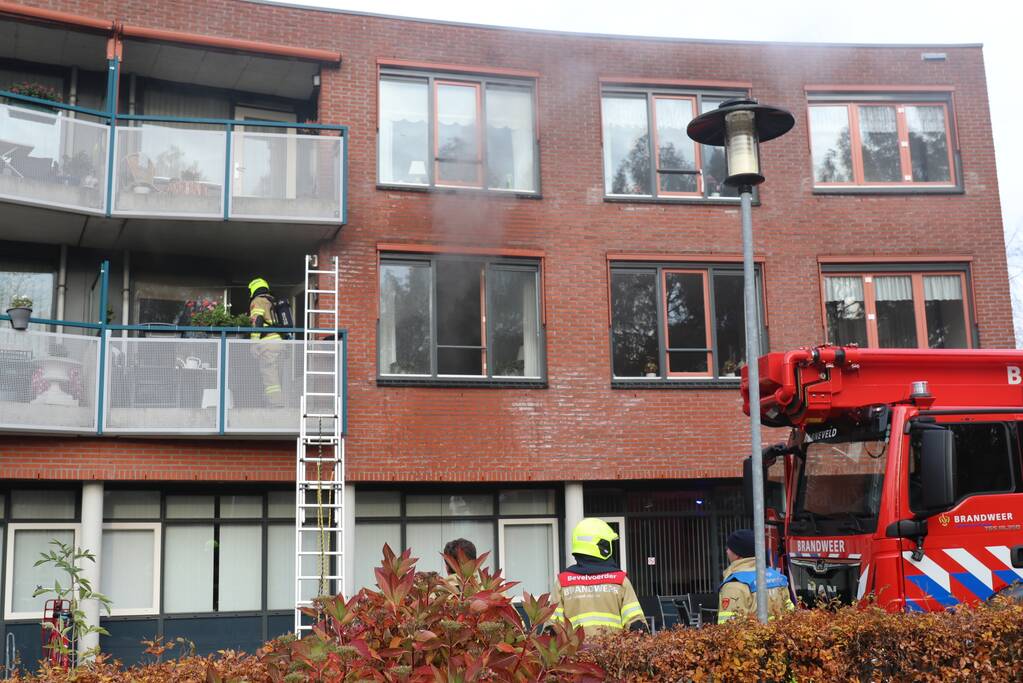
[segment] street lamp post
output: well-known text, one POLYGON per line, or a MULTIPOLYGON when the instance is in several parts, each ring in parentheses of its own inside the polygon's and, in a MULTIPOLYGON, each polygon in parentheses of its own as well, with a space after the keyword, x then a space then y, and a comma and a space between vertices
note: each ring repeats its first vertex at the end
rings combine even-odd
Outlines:
POLYGON ((757 599, 757 617, 763 624, 768 622, 768 601, 765 577, 766 565, 763 470, 761 444, 759 373, 760 335, 759 305, 757 299, 753 255, 752 216, 752 187, 765 181, 760 171, 759 143, 779 137, 789 131, 794 124, 794 118, 788 111, 758 104, 755 99, 734 99, 723 102, 717 109, 698 116, 689 123, 687 130, 689 137, 700 144, 724 147, 728 174, 725 184, 739 188, 741 204, 747 372, 749 393, 757 599))

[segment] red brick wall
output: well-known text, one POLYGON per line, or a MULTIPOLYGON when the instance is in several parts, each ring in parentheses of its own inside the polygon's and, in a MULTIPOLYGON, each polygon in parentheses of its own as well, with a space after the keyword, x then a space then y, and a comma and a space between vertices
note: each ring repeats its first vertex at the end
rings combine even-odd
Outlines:
MULTIPOLYGON (((666 478, 738 475, 745 430, 736 390, 611 390, 608 346, 606 253, 619 252, 736 254, 739 250, 739 217, 735 207, 604 202, 599 113, 599 77, 751 81, 754 96, 797 113, 795 130, 764 148, 765 183, 754 216, 757 250, 765 259, 771 349, 778 350, 823 341, 817 257, 834 256, 971 255, 981 345, 1002 348, 1013 344, 1003 237, 981 48, 939 48, 949 56, 946 62, 922 62, 920 53, 929 49, 732 44, 604 38, 466 27, 303 10, 225 0, 181 0, 163 3, 69 0, 36 4, 157 27, 341 50, 344 64, 323 74, 321 120, 350 125, 349 223, 323 255, 339 254, 343 265, 342 319, 350 330, 349 478, 368 481, 666 478), (548 388, 534 390, 377 387, 375 380, 376 243, 385 241, 530 248, 545 251, 548 388), (471 193, 425 193, 376 190, 375 107, 377 60, 383 58, 538 70, 542 200, 482 197, 471 193), (868 85, 953 85, 966 191, 962 196, 813 196, 803 86, 822 83, 868 85)), ((114 440, 97 447, 121 454, 132 446, 114 440)), ((183 452, 197 447, 184 440, 176 446, 183 452)))

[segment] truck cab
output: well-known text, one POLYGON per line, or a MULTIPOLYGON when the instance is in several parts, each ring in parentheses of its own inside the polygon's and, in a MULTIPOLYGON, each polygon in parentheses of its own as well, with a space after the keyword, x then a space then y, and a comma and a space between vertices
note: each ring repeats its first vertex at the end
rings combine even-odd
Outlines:
MULTIPOLYGON (((1023 579, 1023 352, 962 350, 898 350, 827 346, 766 355, 760 358, 761 421, 765 426, 791 429, 787 440, 765 450, 765 481, 781 483, 785 508, 774 506, 767 516, 780 529, 784 561, 796 596, 806 607, 834 601, 850 604, 872 597, 892 611, 932 611, 988 599, 1023 579)), ((748 385, 744 370, 743 389, 748 413, 748 385)))

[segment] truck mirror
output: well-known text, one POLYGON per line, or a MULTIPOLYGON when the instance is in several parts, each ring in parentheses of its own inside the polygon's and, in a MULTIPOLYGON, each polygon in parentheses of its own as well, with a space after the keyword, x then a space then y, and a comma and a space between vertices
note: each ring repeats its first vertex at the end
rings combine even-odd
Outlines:
POLYGON ((917 539, 927 535, 927 523, 926 519, 922 520, 910 519, 901 519, 891 523, 886 529, 885 534, 887 538, 898 538, 917 539))
POLYGON ((922 504, 928 510, 946 509, 955 503, 955 484, 956 454, 954 433, 947 429, 926 429, 921 434, 920 464, 922 504))
POLYGON ((1012 547, 1011 556, 1011 563, 1014 568, 1023 569, 1023 545, 1012 547))

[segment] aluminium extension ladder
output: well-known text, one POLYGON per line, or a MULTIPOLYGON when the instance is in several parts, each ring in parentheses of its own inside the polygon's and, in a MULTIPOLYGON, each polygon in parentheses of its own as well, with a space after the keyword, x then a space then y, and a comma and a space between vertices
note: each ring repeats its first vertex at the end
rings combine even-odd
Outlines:
POLYGON ((304 362, 300 428, 296 452, 295 583, 295 634, 300 637, 311 628, 312 620, 301 613, 301 608, 313 606, 315 597, 345 594, 344 560, 345 556, 344 524, 344 440, 342 432, 340 392, 342 365, 339 351, 340 329, 338 321, 339 261, 337 256, 332 257, 329 268, 320 268, 318 256, 308 254, 305 259, 305 282, 303 358, 304 362))

